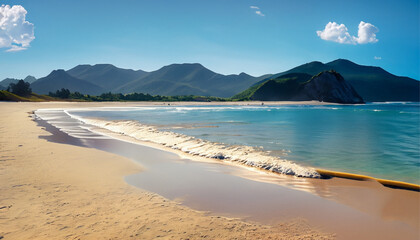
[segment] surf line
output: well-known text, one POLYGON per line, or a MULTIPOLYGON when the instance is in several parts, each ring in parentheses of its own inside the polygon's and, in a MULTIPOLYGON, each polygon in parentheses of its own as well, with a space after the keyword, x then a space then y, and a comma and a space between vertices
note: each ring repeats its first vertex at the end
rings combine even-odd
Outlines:
POLYGON ((334 177, 343 178, 362 181, 373 180, 378 182, 387 187, 401 189, 410 190, 420 192, 420 185, 409 183, 398 181, 383 179, 376 178, 364 175, 355 174, 342 172, 326 170, 322 169, 316 169, 316 170, 321 176, 321 178, 329 178, 334 177))

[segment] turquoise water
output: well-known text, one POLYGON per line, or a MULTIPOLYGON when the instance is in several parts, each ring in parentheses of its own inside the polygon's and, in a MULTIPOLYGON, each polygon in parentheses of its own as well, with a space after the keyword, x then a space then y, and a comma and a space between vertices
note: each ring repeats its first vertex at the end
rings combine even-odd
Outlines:
POLYGON ((241 145, 254 146, 302 165, 368 175, 376 177, 403 181, 420 184, 420 103, 371 103, 366 105, 348 106, 339 105, 323 106, 306 106, 300 105, 280 106, 179 106, 124 108, 106 108, 98 110, 84 111, 71 111, 71 113, 83 117, 98 117, 110 120, 135 120, 145 124, 153 125, 160 129, 184 134, 211 141, 234 145, 241 145))

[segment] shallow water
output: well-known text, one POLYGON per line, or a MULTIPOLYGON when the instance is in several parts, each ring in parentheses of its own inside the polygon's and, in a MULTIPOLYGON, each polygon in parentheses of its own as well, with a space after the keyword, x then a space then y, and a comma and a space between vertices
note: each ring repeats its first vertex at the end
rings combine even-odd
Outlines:
POLYGON ((420 103, 371 103, 364 105, 356 105, 306 106, 302 105, 282 106, 174 106, 127 108, 104 108, 79 111, 75 110, 69 112, 80 117, 97 117, 109 120, 133 120, 156 127, 159 131, 168 131, 230 146, 234 145, 249 146, 278 158, 292 161, 300 165, 368 175, 380 178, 397 180, 420 184, 420 103))
POLYGON ((124 156, 139 162, 146 170, 126 177, 127 182, 133 185, 159 194, 170 199, 174 199, 194 209, 207 211, 225 216, 240 217, 265 223, 275 223, 296 218, 303 218, 308 220, 311 225, 319 227, 323 230, 336 233, 339 239, 417 239, 419 226, 417 213, 419 196, 417 192, 388 189, 375 182, 361 182, 343 179, 332 179, 328 180, 300 178, 283 175, 265 173, 223 164, 198 162, 180 158, 174 154, 119 140, 90 131, 93 127, 82 123, 59 110, 37 111, 37 113, 44 121, 39 121, 40 125, 53 134, 40 137, 55 142, 95 148, 124 156))

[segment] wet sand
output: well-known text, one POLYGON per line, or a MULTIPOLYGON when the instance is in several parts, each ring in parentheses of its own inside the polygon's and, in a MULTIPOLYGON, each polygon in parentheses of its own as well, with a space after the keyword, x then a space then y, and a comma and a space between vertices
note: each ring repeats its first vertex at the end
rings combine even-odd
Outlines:
MULTIPOLYGON (((106 194, 99 196, 93 196, 85 191, 86 196, 80 197, 84 203, 93 202, 102 206, 100 213, 110 219, 119 220, 117 224, 111 224, 115 230, 105 232, 111 236, 118 236, 123 232, 142 233, 141 238, 145 239, 154 238, 154 234, 160 234, 164 237, 177 239, 186 238, 202 238, 201 234, 204 230, 209 238, 234 238, 265 239, 269 237, 281 239, 313 239, 332 238, 332 234, 323 234, 318 231, 335 233, 339 239, 419 239, 419 193, 416 192, 386 188, 376 182, 366 182, 334 178, 327 180, 298 178, 257 171, 243 167, 209 161, 203 162, 184 159, 173 153, 114 139, 99 139, 83 140, 72 138, 48 125, 43 125, 52 135, 48 134, 35 126, 30 127, 35 133, 32 139, 39 147, 49 146, 42 150, 26 152, 26 156, 32 152, 49 163, 39 174, 50 168, 59 173, 63 171, 52 164, 58 160, 51 157, 44 152, 51 148, 56 149, 57 145, 65 149, 79 149, 60 161, 65 172, 76 166, 85 168, 87 158, 93 172, 102 173, 102 158, 109 159, 109 155, 115 158, 114 164, 120 167, 126 165, 128 169, 122 170, 106 181, 110 186, 103 186, 102 179, 92 182, 91 189, 101 188, 106 194), (125 189, 123 197, 115 195, 114 185, 125 189), (187 233, 173 230, 172 224, 181 224, 187 233), (109 211, 97 200, 103 198, 111 206, 109 211), (122 181, 124 175, 128 175, 125 180, 139 189, 132 188, 122 181), (166 214, 173 216, 181 216, 178 223, 178 219, 161 216, 166 214), (127 200, 131 194, 137 195, 140 199, 127 200), (119 215, 130 212, 134 219, 119 215), (79 146, 95 148, 110 152, 106 153, 93 149, 83 148, 79 146), (77 158, 74 166, 67 162, 77 158), (143 224, 141 230, 137 229, 139 221, 143 224), (84 153, 93 151, 97 157, 84 153), (138 165, 126 159, 134 159, 138 165), (248 222, 239 221, 235 218, 240 218, 248 222), (147 221, 143 212, 147 212, 147 221), (182 218, 184 210, 186 219, 182 218), (160 225, 156 227, 156 220, 160 225), (232 226, 232 222, 239 225, 232 226)), ((107 238, 96 226, 105 227, 113 221, 103 221, 91 216, 72 214, 83 210, 77 197, 72 202, 72 208, 64 204, 52 211, 56 216, 55 221, 67 219, 67 225, 57 229, 54 224, 38 235, 47 236, 63 232, 74 236, 107 238), (79 222, 75 220, 91 221, 90 228, 67 226, 79 222), (79 207, 75 208, 74 203, 79 203, 79 207)), ((22 219, 10 217, 17 215, 17 210, 7 206, 6 202, 14 197, 0 197, 0 205, 8 207, 0 209, 0 236, 25 236, 23 231, 12 231, 8 233, 2 229, 4 218, 31 232, 27 225, 22 225, 22 219)), ((31 169, 16 171, 11 175, 4 166, 0 171, 1 189, 5 189, 6 195, 17 192, 13 184, 18 182, 23 177, 18 174, 32 175, 26 180, 33 179, 31 169)), ((1 112, 15 112, 15 116, 5 118, 10 120, 18 116, 31 124, 36 124, 25 118, 24 108, 17 110, 15 104, 10 106, 0 105, 1 112)), ((60 188, 55 192, 43 185, 38 192, 52 192, 47 196, 52 200, 63 194, 60 188)), ((27 104, 28 109, 51 107, 62 107, 58 104, 39 105, 27 104)), ((17 129, 16 123, 2 126, 13 127, 6 132, 13 134, 17 129)), ((43 215, 32 212, 24 214, 29 219, 43 215)), ((74 104, 78 106, 102 106, 101 104, 74 104)), ((1 144, 9 142, 2 132, 1 144)), ((33 186, 21 185, 27 192, 33 186)), ((77 174, 70 177, 70 187, 77 174)), ((62 104, 66 107, 76 107, 71 104, 62 104)), ((15 146, 16 153, 23 147, 15 146)), ((81 189, 70 189, 74 193, 81 189)), ((37 201, 33 195, 31 201, 37 201)), ((9 222, 8 227, 15 225, 9 222)))

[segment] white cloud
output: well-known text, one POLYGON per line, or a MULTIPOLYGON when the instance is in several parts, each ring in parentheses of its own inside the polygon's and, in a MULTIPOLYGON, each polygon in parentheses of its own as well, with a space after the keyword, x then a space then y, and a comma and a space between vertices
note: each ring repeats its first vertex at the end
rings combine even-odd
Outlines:
POLYGON ((380 60, 383 59, 379 56, 374 56, 374 59, 376 60, 380 60))
POLYGON ((255 12, 257 15, 261 16, 265 16, 265 14, 264 14, 260 11, 259 10, 255 12))
POLYGON ((353 39, 348 32, 348 31, 347 27, 343 24, 338 24, 335 22, 330 22, 324 27, 326 28, 322 31, 317 31, 317 35, 323 40, 332 41, 340 43, 353 43, 353 39))
POLYGON ((358 37, 355 39, 359 44, 374 43, 378 42, 378 39, 376 39, 376 33, 379 31, 378 28, 373 25, 369 23, 364 23, 366 22, 361 21, 358 27, 358 37))
POLYGON ((259 7, 257 6, 250 6, 250 8, 256 10, 255 13, 260 16, 264 16, 266 15, 261 12, 259 7))
POLYGON ((17 45, 12 45, 11 48, 7 49, 6 52, 15 52, 24 50, 28 49, 26 47, 22 47, 17 45))
POLYGON ((356 37, 349 34, 347 27, 343 24, 338 24, 335 22, 330 22, 326 25, 324 30, 320 31, 317 31, 317 35, 323 40, 337 42, 343 44, 358 44, 375 43, 379 41, 376 37, 376 33, 380 30, 372 24, 361 21, 358 27, 358 36, 356 37))
POLYGON ((30 42, 35 39, 34 34, 34 25, 26 20, 26 16, 27 12, 23 7, 19 5, 15 5, 11 7, 8 5, 0 5, 0 48, 9 48, 5 51, 12 52, 19 51, 27 49, 30 46, 30 42))

